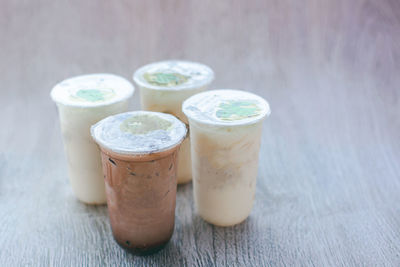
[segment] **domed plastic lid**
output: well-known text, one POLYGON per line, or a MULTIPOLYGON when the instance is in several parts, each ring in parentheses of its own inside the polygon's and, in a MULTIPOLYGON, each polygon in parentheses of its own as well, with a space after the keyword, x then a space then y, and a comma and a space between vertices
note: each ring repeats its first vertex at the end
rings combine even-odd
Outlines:
POLYGON ((134 80, 139 86, 159 90, 180 90, 198 88, 208 85, 214 78, 214 72, 207 66, 199 63, 186 61, 171 60, 169 61, 162 61, 146 65, 140 68, 134 73, 133 78, 134 80))
POLYGON ((145 154, 159 152, 172 148, 182 142, 186 135, 187 130, 186 125, 175 117, 171 115, 163 113, 146 111, 133 111, 119 114, 105 118, 91 127, 91 132, 92 136, 97 143, 103 147, 117 153, 124 154, 145 154))
POLYGON ((67 79, 59 83, 52 89, 51 94, 52 99, 57 103, 69 106, 84 107, 94 107, 112 104, 126 99, 132 96, 134 89, 133 85, 127 80, 119 76, 111 74, 88 74, 67 79))
POLYGON ((270 114, 270 107, 266 100, 259 96, 248 92, 237 90, 223 89, 221 90, 213 90, 197 94, 187 99, 182 106, 182 110, 189 119, 202 123, 219 126, 228 126, 252 124, 257 122, 263 119, 270 114))

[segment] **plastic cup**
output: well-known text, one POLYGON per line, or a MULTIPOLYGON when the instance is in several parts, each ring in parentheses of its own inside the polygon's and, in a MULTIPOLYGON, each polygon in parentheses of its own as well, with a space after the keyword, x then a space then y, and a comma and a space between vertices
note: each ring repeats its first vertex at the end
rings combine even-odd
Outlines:
POLYGON ((229 226, 237 224, 243 221, 249 216, 254 202, 262 128, 263 119, 270 114, 269 104, 262 98, 247 91, 228 90, 217 90, 204 92, 191 97, 183 103, 183 111, 189 119, 191 143, 193 178, 193 185, 195 205, 198 213, 207 222, 220 226, 229 226))
POLYGON ((89 134, 91 125, 108 116, 127 111, 128 107, 128 102, 134 92, 134 88, 132 84, 124 78, 110 74, 89 74, 75 77, 62 81, 53 88, 51 92, 51 97, 57 104, 64 146, 68 162, 69 177, 74 193, 79 200, 88 204, 106 204, 105 188, 102 171, 101 160, 98 147, 89 134))
POLYGON ((169 241, 173 233, 174 227, 176 195, 177 184, 176 179, 177 164, 179 148, 187 133, 186 125, 172 115, 155 112, 141 111, 123 113, 109 117, 92 126, 92 135, 100 147, 105 178, 108 209, 113 235, 119 245, 135 254, 148 254, 158 251, 169 241))
MULTIPOLYGON (((214 73, 210 68, 202 64, 193 62, 172 60, 159 62, 143 66, 135 72, 133 78, 140 89, 141 101, 141 106, 143 110, 155 111, 167 113, 171 114, 175 116, 188 125, 188 121, 182 110, 182 102, 193 95, 204 91, 214 78, 214 73)), ((190 141, 188 137, 182 144, 180 152, 177 182, 180 184, 189 182, 192 178, 190 146, 190 141)))

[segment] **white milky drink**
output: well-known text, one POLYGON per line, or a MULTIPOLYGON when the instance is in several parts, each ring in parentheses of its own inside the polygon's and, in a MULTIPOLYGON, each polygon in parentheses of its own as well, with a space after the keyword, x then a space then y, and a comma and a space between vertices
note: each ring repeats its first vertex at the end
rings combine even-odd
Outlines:
MULTIPOLYGON (((182 102, 193 95, 204 91, 214 78, 214 73, 210 68, 202 64, 193 62, 172 60, 153 63, 142 67, 135 72, 133 78, 140 89, 141 99, 141 107, 143 110, 154 111, 172 114, 188 125, 188 121, 182 110, 182 102)), ((185 183, 190 181, 192 176, 191 167, 190 142, 189 137, 182 143, 179 158, 177 180, 180 184, 185 183)))
POLYGON ((90 127, 102 119, 111 115, 127 111, 128 107, 128 102, 134 92, 134 88, 132 84, 124 78, 110 74, 89 74, 75 77, 62 81, 53 88, 51 92, 51 97, 56 103, 58 108, 62 134, 64 146, 68 162, 69 179, 74 192, 77 198, 81 201, 88 204, 102 204, 106 203, 105 189, 100 153, 98 147, 91 137, 90 131, 90 127))
POLYGON ((189 119, 191 144, 194 198, 197 211, 200 216, 208 222, 220 226, 229 226, 237 224, 245 220, 250 213, 253 205, 255 194, 257 172, 263 120, 271 113, 268 103, 262 97, 243 91, 226 89, 209 91, 198 94, 186 100, 183 104, 183 111, 189 119))

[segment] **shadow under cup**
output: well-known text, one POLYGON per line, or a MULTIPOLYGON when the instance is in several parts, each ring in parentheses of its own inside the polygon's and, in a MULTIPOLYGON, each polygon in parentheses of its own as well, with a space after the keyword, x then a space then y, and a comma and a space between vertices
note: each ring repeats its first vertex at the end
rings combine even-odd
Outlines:
POLYGON ((163 248, 170 239, 174 230, 175 209, 177 184, 176 180, 177 166, 177 161, 180 144, 174 147, 165 151, 147 154, 127 155, 113 152, 101 147, 101 154, 105 180, 108 209, 113 235, 118 244, 124 248, 135 254, 142 255, 151 254, 163 248))

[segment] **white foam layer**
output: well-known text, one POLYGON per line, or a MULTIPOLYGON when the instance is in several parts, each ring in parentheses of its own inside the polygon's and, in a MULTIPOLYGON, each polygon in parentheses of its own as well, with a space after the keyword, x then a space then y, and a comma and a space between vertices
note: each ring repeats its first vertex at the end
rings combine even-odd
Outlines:
POLYGON ((261 97, 251 93, 239 90, 225 89, 213 90, 197 94, 187 99, 182 106, 182 110, 189 119, 203 123, 217 126, 219 125, 224 126, 253 124, 263 119, 270 114, 270 108, 268 102, 261 97))
POLYGON ((160 152, 171 148, 182 142, 185 137, 187 132, 186 125, 175 117, 171 115, 163 113, 146 111, 133 111, 119 114, 105 118, 91 127, 91 134, 97 143, 105 148, 117 153, 124 154, 144 154, 160 152))
POLYGON ((207 66, 196 62, 173 60, 168 61, 162 61, 146 65, 140 68, 134 73, 133 78, 137 85, 151 89, 162 90, 182 90, 202 87, 211 83, 214 78, 214 72, 207 66), (161 75, 159 82, 152 82, 147 79, 149 75, 155 77, 154 75, 161 75), (176 78, 176 82, 167 83, 172 80, 167 78, 176 78), (162 75, 168 75, 163 78, 162 75))
POLYGON ((69 106, 86 107, 94 107, 112 104, 126 99, 132 96, 134 89, 133 85, 127 80, 119 76, 111 74, 89 74, 87 75, 77 76, 65 80, 59 83, 52 89, 51 94, 52 99, 57 103, 69 106))

